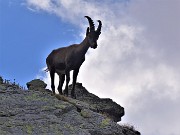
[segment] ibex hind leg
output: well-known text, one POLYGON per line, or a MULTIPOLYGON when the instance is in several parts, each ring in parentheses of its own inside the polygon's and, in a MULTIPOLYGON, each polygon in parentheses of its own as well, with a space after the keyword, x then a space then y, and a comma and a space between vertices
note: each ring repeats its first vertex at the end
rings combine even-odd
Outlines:
POLYGON ((55 77, 54 79, 55 75, 55 72, 54 71, 50 71, 51 83, 51 88, 54 95, 55 93, 55 88, 54 81, 55 77))
POLYGON ((65 78, 65 74, 61 74, 60 76, 59 74, 59 84, 58 88, 59 94, 63 95, 62 94, 62 89, 65 78))

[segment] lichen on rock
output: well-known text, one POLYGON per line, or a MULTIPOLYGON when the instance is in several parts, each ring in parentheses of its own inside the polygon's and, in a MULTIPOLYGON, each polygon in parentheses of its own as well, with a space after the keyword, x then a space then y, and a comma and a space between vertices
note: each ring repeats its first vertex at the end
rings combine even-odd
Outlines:
MULTIPOLYGON (((54 135, 58 134, 59 135, 139 135, 138 132, 130 130, 126 127, 126 128, 117 124, 111 117, 104 115, 100 112, 97 112, 97 108, 91 104, 91 99, 82 101, 82 96, 78 99, 74 99, 60 95, 53 95, 45 89, 46 87, 45 83, 44 83, 39 80, 35 80, 28 83, 29 87, 29 90, 14 89, 2 90, 0 88, 0 109, 1 107, 0 116, 0 134, 3 135, 25 135, 23 134, 32 135, 49 134, 54 135)), ((80 85, 79 88, 81 88, 84 86, 80 85)), ((0 84, 1 87, 4 84, 0 84)), ((89 98, 86 95, 85 98, 89 98)), ((77 92, 79 90, 76 88, 77 92)), ((93 96, 90 94, 91 98, 93 96)), ((110 101, 109 99, 107 103, 110 101)))

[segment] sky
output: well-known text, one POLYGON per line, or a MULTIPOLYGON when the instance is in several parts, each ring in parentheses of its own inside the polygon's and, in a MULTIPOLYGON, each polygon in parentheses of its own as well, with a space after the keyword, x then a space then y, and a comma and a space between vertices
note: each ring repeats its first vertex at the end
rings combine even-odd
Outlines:
MULTIPOLYGON (((93 0, 8 0, 0 0, 0 75, 11 80, 15 78, 18 83, 25 86, 25 83, 35 78, 40 78, 46 82, 50 89, 50 79, 48 74, 42 71, 46 67, 45 60, 48 54, 54 49, 80 42, 84 39, 86 30, 88 23, 84 16, 88 14, 94 21, 97 28, 98 24, 96 20, 101 20, 103 25, 101 34, 98 41, 98 45, 97 49, 89 49, 86 55, 86 60, 81 67, 77 80, 92 93, 104 98, 111 98, 125 108, 125 115, 120 123, 128 123, 132 125, 144 135, 179 135, 180 131, 179 127, 180 123, 180 82, 180 52, 179 54, 180 46, 180 0, 101 0, 99 1, 93 0)), ((56 87, 57 87, 58 78, 56 75, 56 87)))

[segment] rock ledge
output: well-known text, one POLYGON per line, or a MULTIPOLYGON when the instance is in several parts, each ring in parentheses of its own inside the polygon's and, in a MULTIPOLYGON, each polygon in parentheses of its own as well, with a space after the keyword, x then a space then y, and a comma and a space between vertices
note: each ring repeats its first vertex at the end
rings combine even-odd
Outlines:
MULTIPOLYGON (((115 119, 117 122, 116 118, 110 117, 107 115, 109 112, 109 107, 104 107, 108 109, 106 109, 97 111, 100 107, 100 105, 94 105, 88 96, 86 96, 86 100, 81 99, 83 98, 79 94, 77 99, 74 99, 58 95, 52 95, 49 91, 44 88, 39 91, 35 86, 32 90, 10 89, 6 89, 8 84, 0 84, 1 88, 0 86, 0 109, 1 107, 0 116, 0 134, 3 135, 27 135, 25 134, 34 135, 46 134, 53 135, 140 135, 139 132, 126 127, 126 128, 117 124, 117 123, 113 121, 115 119), (107 114, 103 115, 102 116, 101 111, 103 111, 107 114)), ((82 87, 78 83, 77 87, 83 88, 84 96, 87 91, 82 87)), ((106 99, 103 104, 110 102, 113 102, 109 99, 106 99)), ((99 100, 97 97, 97 101, 99 100)))

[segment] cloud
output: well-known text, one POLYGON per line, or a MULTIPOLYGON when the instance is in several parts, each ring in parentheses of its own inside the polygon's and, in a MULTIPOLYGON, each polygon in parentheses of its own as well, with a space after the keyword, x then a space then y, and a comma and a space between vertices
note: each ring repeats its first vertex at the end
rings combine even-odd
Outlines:
POLYGON ((52 4, 51 0, 27 0, 26 3, 27 1, 28 8, 33 9, 29 7, 33 7, 37 10, 44 10, 49 12, 53 11, 52 8, 52 4))
MULTIPOLYGON (((81 16, 88 15, 95 19, 100 19, 103 23, 102 33, 98 41, 99 47, 95 50, 90 49, 82 66, 77 80, 82 83, 90 92, 97 94, 102 97, 108 97, 112 98, 117 102, 125 107, 126 114, 124 117, 122 122, 126 122, 135 125, 143 134, 148 135, 158 134, 159 135, 178 135, 180 132, 178 125, 180 125, 180 120, 178 116, 180 112, 179 106, 180 102, 180 63, 178 59, 180 56, 179 52, 180 48, 179 43, 180 29, 178 26, 180 23, 180 19, 179 8, 180 4, 179 0, 175 0, 171 1, 167 0, 154 0, 150 1, 146 0, 122 1, 108 1, 99 2, 95 1, 91 2, 79 0, 78 1, 70 0, 40 0, 36 1, 32 0, 27 0, 28 7, 54 14, 58 16, 64 21, 68 21, 75 25, 79 26, 82 29, 81 40, 84 36, 85 30, 87 26, 87 21, 81 16)), ((45 76, 44 80, 50 84, 49 76, 45 76)))

